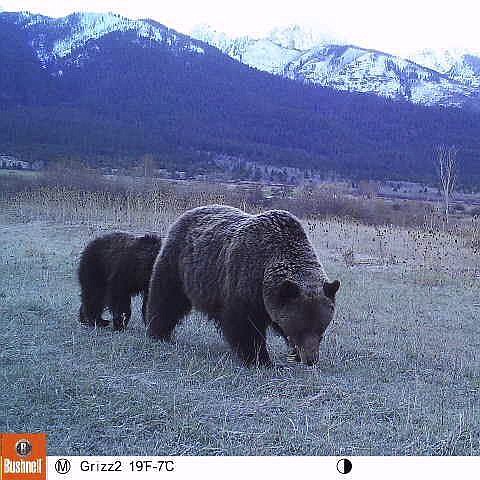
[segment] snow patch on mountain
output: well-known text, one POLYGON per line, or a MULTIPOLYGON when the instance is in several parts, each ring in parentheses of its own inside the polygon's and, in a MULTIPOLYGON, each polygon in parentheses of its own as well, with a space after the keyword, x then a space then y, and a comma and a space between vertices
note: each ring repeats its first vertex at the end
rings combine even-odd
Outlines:
POLYGON ((368 93, 375 93, 388 98, 397 99, 407 99, 414 102, 429 105, 438 104, 461 105, 460 96, 468 96, 473 93, 467 86, 459 85, 435 71, 424 68, 410 61, 384 53, 352 46, 336 45, 327 45, 310 50, 288 65, 284 74, 290 78, 331 87, 340 90, 368 93))
POLYGON ((112 32, 130 30, 133 26, 130 21, 114 14, 105 14, 84 13, 80 14, 73 14, 65 18, 62 23, 67 27, 68 34, 55 42, 51 53, 57 57, 65 57, 70 54, 76 48, 85 44, 88 40, 100 38, 105 35, 112 32))
POLYGON ((285 48, 278 44, 268 39, 254 39, 247 37, 239 37, 231 40, 226 34, 219 32, 207 25, 199 25, 192 30, 191 35, 195 38, 216 47, 231 57, 256 69, 275 74, 282 74, 286 65, 297 57, 301 52, 294 49, 285 48))
POLYGON ((316 31, 309 27, 293 25, 282 27, 278 27, 271 30, 267 37, 271 41, 285 48, 292 50, 306 51, 320 45, 342 43, 342 40, 332 34, 316 31))
POLYGON ((194 42, 185 42, 186 37, 156 22, 149 20, 132 20, 115 13, 75 13, 63 18, 56 19, 39 15, 33 15, 28 12, 21 12, 18 16, 17 23, 22 25, 30 34, 32 38, 32 45, 42 63, 47 64, 70 55, 75 50, 85 45, 88 41, 98 39, 108 34, 116 32, 135 32, 138 38, 148 39, 160 43, 164 43, 173 47, 178 45, 182 48, 198 54, 204 54, 204 49, 194 42))
POLYGON ((456 52, 444 52, 435 56, 429 50, 414 56, 416 61, 382 52, 350 45, 333 40, 327 35, 315 34, 310 30, 294 26, 275 29, 266 38, 256 39, 245 37, 230 39, 226 34, 204 26, 193 31, 193 36, 213 45, 232 57, 252 67, 300 81, 334 88, 338 90, 376 94, 393 99, 403 99, 426 105, 439 105, 461 106, 467 98, 473 96, 480 83, 480 58, 466 56, 456 52))
POLYGON ((407 58, 418 64, 439 72, 446 74, 460 59, 464 52, 463 50, 455 49, 433 49, 429 48, 413 52, 407 55, 407 58))
POLYGON ((480 54, 476 55, 466 54, 462 56, 461 60, 452 67, 448 73, 449 76, 464 84, 470 85, 476 89, 480 89, 480 54))
POLYGON ((430 68, 446 75, 450 78, 463 84, 476 88, 480 88, 480 50, 454 48, 456 49, 424 49, 410 54, 408 58, 421 65, 430 68))
POLYGON ((191 36, 196 39, 204 42, 216 47, 222 51, 229 48, 233 40, 224 33, 216 30, 211 26, 207 24, 199 24, 193 28, 193 29, 190 33, 191 36))

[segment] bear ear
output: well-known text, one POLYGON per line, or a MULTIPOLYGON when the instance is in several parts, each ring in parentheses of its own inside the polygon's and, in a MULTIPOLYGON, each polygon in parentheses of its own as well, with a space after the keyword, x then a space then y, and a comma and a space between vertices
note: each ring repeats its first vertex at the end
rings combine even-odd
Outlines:
POLYGON ((290 280, 284 280, 281 284, 279 288, 279 297, 283 300, 289 300, 297 297, 300 293, 300 289, 299 285, 294 282, 290 280))
POLYGON ((336 299, 335 298, 335 295, 338 290, 340 286, 340 282, 337 280, 334 281, 330 283, 326 281, 323 285, 323 289, 326 296, 332 300, 336 299))

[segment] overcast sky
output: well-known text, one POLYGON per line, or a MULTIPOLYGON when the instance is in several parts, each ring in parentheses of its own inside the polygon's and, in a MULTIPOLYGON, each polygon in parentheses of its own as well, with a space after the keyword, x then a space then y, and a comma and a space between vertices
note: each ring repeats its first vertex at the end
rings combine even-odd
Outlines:
POLYGON ((208 23, 218 30, 234 35, 248 34, 260 37, 274 27, 295 24, 309 26, 366 47, 400 53, 424 47, 464 47, 480 49, 480 0, 435 1, 431 0, 332 0, 328 1, 316 0, 240 0, 234 1, 216 0, 49 0, 0 0, 0 7, 7 11, 27 10, 52 16, 62 16, 76 11, 115 12, 134 18, 151 18, 187 34, 198 23, 208 23))

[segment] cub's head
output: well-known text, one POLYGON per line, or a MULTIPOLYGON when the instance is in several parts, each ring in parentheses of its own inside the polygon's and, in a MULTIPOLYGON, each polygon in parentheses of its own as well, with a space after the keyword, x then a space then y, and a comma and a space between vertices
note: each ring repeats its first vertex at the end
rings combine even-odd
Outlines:
POLYGON ((303 364, 312 365, 318 362, 319 352, 319 345, 325 331, 333 318, 335 307, 335 295, 341 283, 337 280, 330 282, 326 282, 316 287, 306 286, 291 280, 284 280, 278 285, 264 292, 264 298, 265 306, 273 323, 280 328, 290 344, 297 352, 303 364))

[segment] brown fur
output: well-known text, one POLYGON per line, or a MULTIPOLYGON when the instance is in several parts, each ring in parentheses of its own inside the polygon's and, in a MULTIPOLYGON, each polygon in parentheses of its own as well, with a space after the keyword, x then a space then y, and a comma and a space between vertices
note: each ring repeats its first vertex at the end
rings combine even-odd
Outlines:
POLYGON ((172 225, 164 245, 155 263, 151 279, 147 312, 148 331, 151 336, 168 341, 178 321, 194 307, 215 320, 232 348, 246 364, 270 365, 265 339, 267 326, 274 326, 288 341, 302 362, 309 364, 317 362, 319 343, 334 313, 335 295, 340 282, 330 283, 298 219, 286 211, 268 211, 258 215, 250 215, 231 207, 212 205, 187 211, 172 225))

